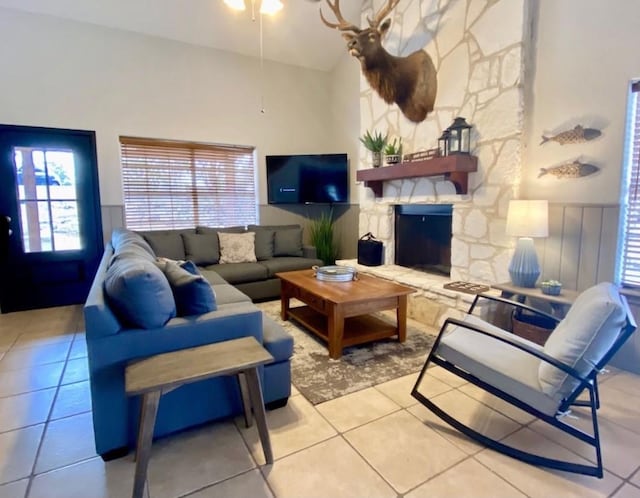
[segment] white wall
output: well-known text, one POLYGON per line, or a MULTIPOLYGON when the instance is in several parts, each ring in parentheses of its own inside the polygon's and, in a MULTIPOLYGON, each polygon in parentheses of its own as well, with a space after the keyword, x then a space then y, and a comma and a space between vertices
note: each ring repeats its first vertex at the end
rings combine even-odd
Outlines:
MULTIPOLYGON (((336 147, 336 151, 347 152, 350 160, 350 203, 358 204, 358 190, 355 183, 357 170, 359 162, 360 110, 359 92, 360 78, 360 64, 347 52, 345 43, 345 51, 332 71, 330 83, 331 117, 336 147)), ((340 35, 336 32, 336 36, 340 35)))
POLYGON ((532 100, 526 107, 528 122, 526 141, 527 146, 523 170, 523 193, 526 198, 544 198, 553 201, 580 203, 619 203, 619 198, 628 84, 630 79, 640 77, 638 46, 638 20, 640 16, 640 3, 636 0, 564 0, 535 2, 539 8, 535 38, 535 64, 534 79, 525 83, 532 84, 532 100), (601 173, 580 179, 559 180, 548 175, 538 179, 539 169, 577 159, 601 167, 601 173), (591 142, 564 146, 554 143, 540 144, 542 134, 555 133, 578 125, 600 128, 603 136, 591 142))
POLYGON ((125 135, 257 146, 258 151, 260 198, 265 203, 264 154, 311 153, 335 151, 329 73, 299 68, 265 61, 264 89, 266 114, 260 114, 261 78, 259 60, 141 35, 45 16, 23 13, 0 8, 0 112, 0 123, 96 130, 97 140, 102 205, 119 205, 123 203, 118 136, 125 135))

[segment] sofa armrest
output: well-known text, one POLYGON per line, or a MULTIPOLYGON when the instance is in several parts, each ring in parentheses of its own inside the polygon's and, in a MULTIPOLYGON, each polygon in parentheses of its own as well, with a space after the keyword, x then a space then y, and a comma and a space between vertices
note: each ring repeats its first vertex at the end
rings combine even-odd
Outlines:
POLYGON ((311 259, 317 259, 317 252, 315 247, 313 246, 303 245, 303 257, 311 259))

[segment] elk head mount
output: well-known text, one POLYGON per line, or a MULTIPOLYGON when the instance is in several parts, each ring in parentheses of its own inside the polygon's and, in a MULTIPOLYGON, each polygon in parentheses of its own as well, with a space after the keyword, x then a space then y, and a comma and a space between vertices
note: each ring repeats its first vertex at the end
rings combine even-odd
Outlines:
POLYGON ((388 0, 375 15, 373 19, 367 18, 370 27, 363 29, 345 20, 340 11, 340 0, 325 0, 339 22, 333 23, 327 21, 320 8, 320 16, 324 24, 333 29, 339 30, 346 41, 349 53, 360 61, 362 71, 370 85, 387 104, 396 103, 407 118, 413 122, 422 122, 433 109, 437 90, 436 70, 431 58, 424 50, 418 50, 405 57, 397 57, 390 54, 383 48, 381 41, 391 25, 391 19, 383 20, 401 0, 388 0))

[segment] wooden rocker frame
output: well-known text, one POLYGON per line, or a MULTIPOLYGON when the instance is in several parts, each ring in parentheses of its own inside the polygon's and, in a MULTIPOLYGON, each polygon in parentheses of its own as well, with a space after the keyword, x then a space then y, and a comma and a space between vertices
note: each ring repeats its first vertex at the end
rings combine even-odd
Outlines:
MULTIPOLYGON (((448 318, 443 325, 412 390, 411 395, 441 419, 470 438, 494 450, 525 462, 535 465, 603 478, 602 454, 597 416, 599 401, 597 382, 597 375, 636 329, 636 324, 624 296, 620 296, 626 313, 626 324, 614 343, 601 360, 586 376, 582 376, 573 368, 542 352, 529 347, 525 344, 497 335, 473 325, 454 318, 448 318), (489 437, 464 424, 432 402, 418 390, 428 367, 432 363, 439 366, 505 401, 593 447, 596 461, 595 465, 582 464, 545 457, 510 446, 489 437), (449 327, 460 327, 481 334, 510 345, 556 367, 580 382, 578 386, 566 397, 562 400, 554 416, 550 416, 466 371, 438 355, 438 348, 442 337, 449 327), (559 417, 568 412, 572 406, 589 406, 594 433, 590 434, 562 421, 559 417), (588 400, 577 399, 585 390, 589 393, 588 400)), ((559 323, 558 318, 521 303, 480 293, 474 300, 467 314, 472 314, 480 299, 486 299, 545 317, 559 323)))

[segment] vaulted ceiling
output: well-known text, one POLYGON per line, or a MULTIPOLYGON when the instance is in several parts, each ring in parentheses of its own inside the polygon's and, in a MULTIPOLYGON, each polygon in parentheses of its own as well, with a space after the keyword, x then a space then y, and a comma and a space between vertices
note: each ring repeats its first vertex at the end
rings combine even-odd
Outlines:
MULTIPOLYGON (((34 13, 54 16, 97 25, 155 36, 201 46, 209 47, 255 57, 259 56, 259 18, 253 23, 251 12, 251 0, 247 0, 248 8, 242 12, 233 11, 220 0, 0 0, 0 6, 34 13)), ((283 0, 284 8, 274 16, 263 16, 264 57, 270 60, 320 70, 330 70, 346 50, 344 42, 339 34, 321 23, 318 12, 321 5, 329 18, 331 14, 323 1, 313 0, 283 0)), ((362 0, 348 0, 342 2, 341 8, 343 16, 354 23, 359 22, 362 0)))

